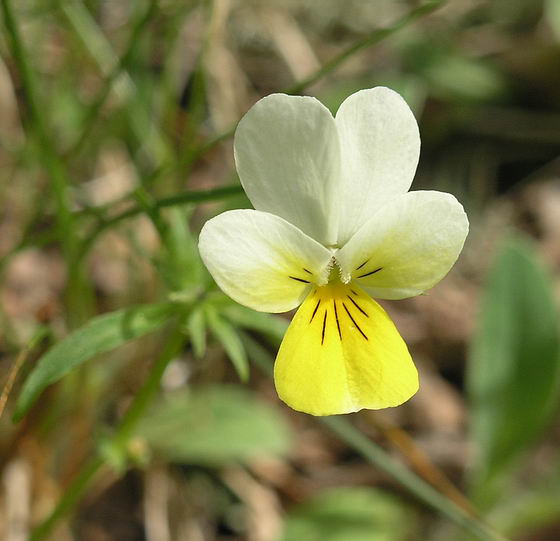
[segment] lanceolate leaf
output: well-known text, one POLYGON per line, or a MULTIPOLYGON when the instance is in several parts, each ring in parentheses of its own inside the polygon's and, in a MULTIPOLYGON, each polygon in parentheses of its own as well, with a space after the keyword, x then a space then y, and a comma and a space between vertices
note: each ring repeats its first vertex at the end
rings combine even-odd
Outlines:
POLYGON ((237 304, 232 303, 221 310, 223 316, 239 327, 257 331, 270 338, 274 345, 279 345, 289 325, 290 321, 275 314, 269 314, 252 310, 237 304))
POLYGON ((477 454, 474 476, 479 487, 495 475, 502 473, 546 425, 557 397, 559 386, 559 341, 558 320, 549 279, 528 243, 517 240, 506 245, 491 273, 483 302, 478 331, 474 339, 468 374, 468 388, 472 404, 471 427, 477 454))
POLYGON ((206 351, 206 323, 204 311, 202 307, 195 307, 189 315, 186 325, 194 353, 197 359, 201 359, 204 355, 206 351))
POLYGON ((162 326, 171 316, 175 309, 172 303, 161 303, 120 310, 99 316, 71 334, 51 348, 40 360, 25 382, 16 404, 14 416, 15 421, 19 421, 33 404, 41 392, 49 385, 59 380, 74 368, 97 355, 112 350, 128 341, 153 331, 162 326))
POLYGON ((245 382, 249 377, 249 365, 246 353, 240 337, 234 326, 220 316, 213 306, 206 306, 206 312, 208 325, 215 338, 221 343, 234 366, 241 380, 245 382))

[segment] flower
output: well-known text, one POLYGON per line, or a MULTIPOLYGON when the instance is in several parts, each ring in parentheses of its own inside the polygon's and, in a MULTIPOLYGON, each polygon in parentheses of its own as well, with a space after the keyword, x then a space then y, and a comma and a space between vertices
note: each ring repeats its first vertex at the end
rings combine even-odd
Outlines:
POLYGON ((468 232, 468 221, 462 206, 452 195, 435 191, 408 191, 419 160, 420 139, 416 120, 402 96, 387 88, 378 87, 357 92, 344 100, 335 117, 316 98, 274 94, 261 99, 244 116, 237 127, 234 144, 235 163, 244 189, 256 210, 231 210, 208 221, 200 232, 199 249, 206 266, 221 289, 237 302, 258 311, 283 312, 299 307, 280 346, 274 369, 275 384, 280 398, 292 408, 318 416, 397 406, 410 398, 418 390, 418 375, 405 343, 387 313, 371 298, 398 299, 420 295, 441 280, 456 261, 468 232))

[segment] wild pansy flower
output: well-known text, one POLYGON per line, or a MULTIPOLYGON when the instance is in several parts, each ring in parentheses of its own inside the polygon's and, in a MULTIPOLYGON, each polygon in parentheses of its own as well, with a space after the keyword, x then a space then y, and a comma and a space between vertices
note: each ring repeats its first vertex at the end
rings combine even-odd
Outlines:
POLYGON ((404 341, 384 309, 371 298, 399 299, 420 295, 443 278, 458 258, 468 231, 468 220, 461 205, 452 195, 435 191, 409 191, 418 162, 420 141, 416 120, 405 101, 391 89, 379 87, 356 92, 345 100, 334 117, 316 98, 273 94, 262 99, 254 105, 238 124, 234 142, 235 162, 244 189, 256 210, 231 210, 208 221, 201 231, 199 245, 201 256, 220 288, 238 303, 262 312, 286 312, 299 306, 280 347, 273 371, 279 397, 294 409, 316 415, 338 414, 400 405, 418 390, 418 374, 404 341))

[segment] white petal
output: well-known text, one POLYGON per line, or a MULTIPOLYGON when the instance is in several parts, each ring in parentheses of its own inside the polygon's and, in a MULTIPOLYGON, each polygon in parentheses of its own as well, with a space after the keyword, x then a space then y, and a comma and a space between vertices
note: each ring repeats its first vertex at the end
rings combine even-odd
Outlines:
POLYGON ((199 251, 206 266, 221 289, 234 300, 255 310, 270 312, 283 312, 295 308, 302 302, 309 290, 311 283, 324 284, 328 277, 328 269, 332 253, 282 218, 268 213, 252 210, 233 210, 221 214, 205 223, 199 238, 199 251))
POLYGON ((412 112, 402 97, 394 91, 384 87, 377 87, 372 89, 362 90, 350 96, 343 102, 336 115, 336 123, 340 137, 342 177, 338 245, 342 246, 376 211, 393 197, 407 192, 412 182, 418 162, 420 147, 420 138, 417 123, 412 112))
POLYGON ((335 256, 341 268, 344 278, 355 280, 374 297, 385 299, 398 299, 418 295, 432 287, 446 275, 461 252, 468 230, 468 220, 461 204, 450 194, 433 191, 414 191, 400 196, 378 211, 335 256))
POLYGON ((337 185, 340 174, 340 152, 334 117, 316 98, 273 94, 262 99, 254 105, 242 119, 237 127, 234 144, 236 166, 244 189, 256 209, 269 212, 282 217, 313 238, 325 245, 335 244, 338 227, 334 210, 336 195, 333 190, 337 185))

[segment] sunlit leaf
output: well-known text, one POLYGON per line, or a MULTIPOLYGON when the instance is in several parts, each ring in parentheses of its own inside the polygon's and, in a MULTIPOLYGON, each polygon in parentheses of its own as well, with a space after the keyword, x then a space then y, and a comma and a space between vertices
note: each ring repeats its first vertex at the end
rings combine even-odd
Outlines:
POLYGON ((82 327, 71 334, 51 348, 39 361, 26 380, 17 401, 13 420, 19 420, 33 404, 41 392, 49 385, 59 380, 73 369, 95 356, 113 349, 133 339, 151 332, 159 328, 169 320, 175 309, 174 305, 170 303, 163 303, 140 306, 121 310, 98 316, 82 327))
POLYGON ((528 244, 519 240, 510 242, 504 249, 490 275, 483 302, 477 332, 474 338, 468 373, 468 389, 471 402, 471 430, 476 449, 476 456, 474 476, 478 485, 501 473, 530 444, 546 425, 557 399, 559 387, 559 341, 558 320, 550 280, 528 244))
POLYGON ((281 541, 396 541, 408 539, 414 523, 414 517, 406 506, 393 497, 379 490, 362 487, 344 487, 325 492, 308 502, 299 506, 288 516, 281 541))
POLYGON ((235 462, 245 462, 259 456, 285 453, 290 447, 290 434, 288 428, 282 418, 270 407, 260 402, 246 389, 231 385, 219 385, 194 389, 191 393, 184 391, 178 391, 169 395, 149 412, 141 422, 137 431, 138 435, 144 438, 153 450, 168 459, 184 463, 217 466, 235 462))

